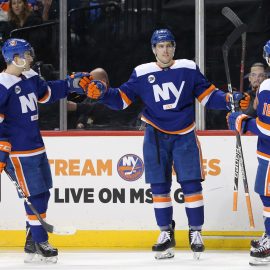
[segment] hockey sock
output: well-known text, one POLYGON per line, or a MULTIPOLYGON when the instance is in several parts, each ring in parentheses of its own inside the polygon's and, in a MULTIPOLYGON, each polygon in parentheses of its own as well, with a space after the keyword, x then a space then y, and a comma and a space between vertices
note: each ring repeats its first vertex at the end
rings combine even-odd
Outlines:
POLYGON ((160 230, 167 230, 171 229, 173 210, 172 205, 172 201, 170 196, 170 192, 171 182, 167 183, 161 184, 151 184, 151 188, 154 208, 157 225, 160 227, 160 230))
POLYGON ((185 207, 188 220, 188 223, 191 229, 194 228, 200 228, 201 230, 203 223, 204 225, 204 206, 203 199, 201 182, 199 180, 197 181, 187 181, 181 182, 181 186, 184 194, 185 200, 185 207))
POLYGON ((262 201, 264 206, 263 213, 265 229, 265 231, 268 237, 270 237, 270 197, 268 196, 263 196, 261 195, 260 197, 262 201))
MULTIPOLYGON (((32 235, 33 240, 38 243, 47 241, 48 239, 48 235, 46 231, 38 220, 37 218, 27 204, 25 202, 25 208, 27 215, 28 221, 32 235)), ((48 204, 48 200, 50 196, 49 190, 48 192, 43 193, 36 195, 31 196, 27 199, 31 202, 38 212, 43 219, 47 218, 46 217, 46 213, 48 204)))

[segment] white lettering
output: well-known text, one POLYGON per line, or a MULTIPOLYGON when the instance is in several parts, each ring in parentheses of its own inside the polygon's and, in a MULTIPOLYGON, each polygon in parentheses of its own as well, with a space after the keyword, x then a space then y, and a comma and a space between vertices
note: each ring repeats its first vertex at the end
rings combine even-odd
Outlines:
POLYGON ((19 97, 21 105, 22 113, 27 113, 29 108, 31 112, 32 111, 36 111, 37 109, 37 98, 35 94, 33 93, 31 93, 27 95, 29 97, 23 96, 21 96, 19 97))

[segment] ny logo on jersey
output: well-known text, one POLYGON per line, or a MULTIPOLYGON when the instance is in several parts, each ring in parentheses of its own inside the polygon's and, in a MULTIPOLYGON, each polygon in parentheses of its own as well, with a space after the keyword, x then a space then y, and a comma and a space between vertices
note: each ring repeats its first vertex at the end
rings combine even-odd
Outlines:
POLYGON ((160 98, 164 100, 170 100, 170 92, 175 96, 176 100, 172 103, 167 104, 163 105, 163 110, 167 110, 172 109, 176 107, 178 102, 185 83, 185 81, 182 81, 181 85, 179 89, 179 91, 176 87, 172 82, 163 83, 161 88, 158 84, 153 85, 153 89, 154 93, 155 101, 158 102, 160 101, 160 98))
POLYGON ((28 109, 33 112, 34 111, 36 111, 38 107, 37 106, 37 98, 35 94, 33 93, 31 93, 26 96, 20 96, 19 99, 20 100, 22 113, 27 113, 28 111, 28 109))

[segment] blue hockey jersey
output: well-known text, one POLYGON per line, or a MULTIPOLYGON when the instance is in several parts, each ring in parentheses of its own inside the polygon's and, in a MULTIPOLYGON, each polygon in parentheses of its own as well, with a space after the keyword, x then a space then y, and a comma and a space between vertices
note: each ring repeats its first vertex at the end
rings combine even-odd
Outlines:
POLYGON ((21 73, 23 74, 19 77, 15 76, 4 72, 0 73, 0 138, 7 138, 11 144, 11 154, 20 156, 21 155, 31 156, 45 151, 44 144, 40 132, 38 121, 38 103, 51 103, 67 96, 68 88, 67 82, 63 80, 48 82, 41 80, 37 73, 32 70, 21 73))
POLYGON ((248 120, 247 123, 246 129, 257 135, 258 135, 257 149, 257 153, 258 157, 270 161, 270 79, 266 79, 268 80, 263 81, 259 89, 258 95, 257 118, 248 120))
POLYGON ((184 59, 175 60, 173 65, 168 68, 161 69, 156 62, 149 63, 140 65, 135 68, 129 80, 118 88, 109 88, 101 101, 111 108, 117 110, 124 109, 128 106, 135 100, 136 96, 140 97, 145 106, 141 119, 151 125, 163 132, 171 134, 184 134, 192 131, 195 127, 195 98, 205 106, 212 109, 222 109, 226 110, 226 95, 223 91, 219 90, 207 80, 193 61, 184 59))

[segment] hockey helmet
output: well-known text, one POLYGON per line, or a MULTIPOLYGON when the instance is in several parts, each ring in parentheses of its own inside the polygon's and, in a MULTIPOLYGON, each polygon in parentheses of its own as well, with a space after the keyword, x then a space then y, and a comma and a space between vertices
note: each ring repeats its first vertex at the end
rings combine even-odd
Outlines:
POLYGON ((25 52, 29 51, 32 57, 34 57, 34 53, 33 49, 30 44, 25 40, 21 39, 11 38, 12 39, 8 39, 4 44, 2 48, 2 54, 4 58, 6 63, 11 63, 13 60, 15 55, 17 55, 21 58, 25 58, 24 53, 25 55, 25 52))
POLYGON ((160 30, 155 30, 151 38, 151 43, 152 47, 155 47, 157 43, 164 42, 168 41, 173 43, 174 47, 175 45, 175 39, 173 35, 170 30, 166 29, 158 29, 160 30))
POLYGON ((263 49, 263 56, 266 61, 268 64, 269 66, 270 64, 270 40, 268 41, 267 41, 263 49))

